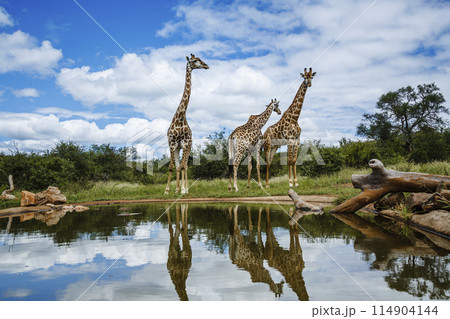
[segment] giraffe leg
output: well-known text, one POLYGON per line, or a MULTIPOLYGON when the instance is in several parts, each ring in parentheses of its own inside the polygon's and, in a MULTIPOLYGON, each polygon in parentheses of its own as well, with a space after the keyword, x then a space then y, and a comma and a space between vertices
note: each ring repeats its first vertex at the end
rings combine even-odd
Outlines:
POLYGON ((185 194, 185 187, 184 183, 185 171, 183 167, 181 170, 181 194, 185 194))
POLYGON ((228 167, 229 181, 228 188, 231 193, 232 187, 232 183, 231 181, 233 173, 234 151, 233 152, 234 143, 234 139, 233 141, 232 136, 231 134, 228 140, 228 148, 229 156, 228 167))
POLYGON ((237 173, 239 165, 234 164, 233 167, 233 172, 234 186, 235 192, 238 192, 237 179, 237 173))
POLYGON ((288 165, 289 183, 289 187, 292 188, 293 186, 293 181, 292 177, 293 169, 292 161, 293 155, 293 145, 288 145, 288 165), (291 172, 292 169, 292 174, 291 172))
POLYGON ((234 165, 230 164, 229 165, 229 181, 228 188, 231 193, 232 187, 232 183, 231 181, 233 173, 233 169, 234 165))
POLYGON ((169 194, 170 188, 171 175, 174 167, 174 160, 176 155, 175 148, 170 148, 170 155, 171 159, 170 161, 169 168, 168 181, 166 186, 165 193, 163 194, 167 195, 169 194))
POLYGON ((289 182, 289 188, 292 188, 293 186, 292 175, 291 170, 292 166, 289 162, 288 164, 288 168, 289 182))
POLYGON ((170 228, 172 225, 172 221, 170 219, 170 207, 168 206, 166 206, 167 221, 168 221, 170 228))
POLYGON ((181 204, 181 230, 184 230, 185 228, 185 216, 186 218, 185 213, 185 204, 181 204))
POLYGON ((168 180, 165 190, 164 194, 167 195, 169 194, 170 188, 170 184, 171 176, 173 168, 169 168, 168 179, 168 180))
POLYGON ((247 209, 249 224, 250 239, 251 238, 253 237, 252 233, 253 229, 253 226, 251 218, 251 209, 249 206, 247 209))
POLYGON ((249 151, 248 160, 248 181, 247 188, 250 188, 251 173, 252 169, 252 157, 250 152, 249 151))
POLYGON ((266 158, 266 188, 270 187, 269 186, 269 172, 271 163, 270 158, 271 147, 270 144, 267 143, 264 147, 266 158))
POLYGON ((188 193, 187 184, 188 186, 187 179, 187 175, 188 161, 191 148, 192 142, 191 140, 188 140, 185 144, 183 148, 183 152, 181 164, 183 174, 182 175, 182 179, 181 192, 182 194, 186 194, 188 193))
POLYGON ((234 187, 236 192, 238 192, 237 179, 237 174, 239 166, 243 156, 243 150, 239 150, 236 155, 235 158, 233 166, 234 180, 234 187))
POLYGON ((187 175, 188 171, 186 167, 184 174, 185 191, 185 194, 188 194, 188 179, 187 175))
POLYGON ((180 189, 180 169, 177 169, 176 172, 176 188, 175 193, 179 193, 180 189))
POLYGON ((261 144, 257 144, 256 155, 256 166, 257 170, 258 182, 259 187, 262 187, 261 181, 260 170, 260 164, 261 148, 261 144))
POLYGON ((176 188, 175 193, 178 193, 180 189, 179 181, 180 177, 180 149, 181 148, 177 147, 174 152, 175 156, 174 158, 176 171, 176 188))
POLYGON ((296 187, 298 186, 297 177, 296 168, 297 156, 298 152, 299 142, 296 142, 296 143, 293 148, 293 168, 294 186, 296 187))
POLYGON ((239 232, 238 225, 238 207, 240 206, 236 205, 234 208, 233 213, 234 211, 234 226, 235 232, 236 234, 238 230, 239 232))
POLYGON ((262 187, 261 179, 260 168, 260 161, 259 156, 260 158, 260 154, 258 151, 257 156, 257 169, 258 185, 260 187, 262 187))
MULTIPOLYGON (((271 164, 273 161, 274 156, 279 146, 274 146, 270 148, 269 159, 267 163, 266 178, 266 188, 269 188, 269 172, 271 164)), ((266 156, 267 158, 267 153, 266 156)))

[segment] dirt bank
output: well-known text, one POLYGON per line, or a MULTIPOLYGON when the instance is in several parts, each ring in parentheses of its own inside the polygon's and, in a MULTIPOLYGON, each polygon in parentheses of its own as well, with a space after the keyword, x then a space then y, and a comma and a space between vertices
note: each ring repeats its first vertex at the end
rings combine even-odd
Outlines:
MULTIPOLYGON (((66 204, 69 205, 80 205, 84 206, 101 205, 134 204, 157 203, 172 203, 176 201, 178 203, 251 203, 270 204, 293 205, 293 203, 289 196, 268 196, 266 197, 226 197, 218 198, 208 197, 190 198, 170 199, 147 199, 125 200, 116 200, 92 201, 66 204)), ((0 210, 0 216, 8 216, 25 213, 36 212, 41 212, 51 210, 51 208, 47 206, 31 206, 29 207, 16 207, 0 210)), ((304 195, 300 197, 305 201, 310 202, 316 205, 331 206, 336 196, 330 195, 304 195)))

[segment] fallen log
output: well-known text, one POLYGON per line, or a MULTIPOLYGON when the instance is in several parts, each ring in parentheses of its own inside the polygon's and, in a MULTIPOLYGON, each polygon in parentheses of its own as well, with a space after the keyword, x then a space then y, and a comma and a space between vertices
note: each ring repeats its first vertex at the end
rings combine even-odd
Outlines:
POLYGON ((323 211, 323 208, 318 206, 313 205, 302 200, 299 196, 294 190, 290 189, 288 192, 289 197, 294 201, 294 206, 295 204, 296 209, 304 212, 308 212, 310 211, 315 212, 319 212, 323 211))
POLYGON ((295 213, 291 214, 291 219, 288 223, 292 226, 298 223, 299 219, 307 215, 319 215, 323 213, 323 209, 322 207, 313 205, 302 200, 300 197, 294 190, 290 189, 288 193, 289 197, 294 201, 295 209, 296 207, 295 213))
POLYGON ((402 172, 386 169, 381 161, 373 159, 369 162, 369 166, 372 170, 372 173, 367 175, 352 175, 352 182, 353 186, 362 190, 362 193, 350 199, 334 208, 329 212, 336 213, 352 213, 357 211, 367 205, 380 199, 389 193, 400 192, 435 192, 443 188, 450 188, 450 177, 448 176, 427 174, 411 172, 402 172))
POLYGON ((13 181, 13 176, 9 174, 8 179, 10 186, 10 188, 6 190, 4 190, 0 196, 0 199, 5 199, 12 200, 17 199, 16 196, 15 196, 11 194, 14 190, 15 189, 13 181))

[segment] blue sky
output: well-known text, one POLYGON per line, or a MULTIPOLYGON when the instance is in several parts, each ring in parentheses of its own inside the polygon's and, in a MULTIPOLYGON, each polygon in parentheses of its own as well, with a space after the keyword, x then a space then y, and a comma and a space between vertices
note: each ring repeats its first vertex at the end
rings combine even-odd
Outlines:
MULTIPOLYGON (((88 145, 94 143, 127 144, 132 136, 146 128, 165 133, 182 94, 185 72, 185 56, 193 52, 211 66, 209 70, 195 70, 188 118, 195 138, 201 138, 223 128, 231 130, 245 122, 250 114, 260 113, 272 98, 279 98, 281 111, 287 109, 300 84, 297 80, 301 71, 312 64, 317 74, 307 94, 299 123, 302 128, 301 140, 319 139, 326 144, 334 144, 343 137, 355 138, 355 129, 364 112, 375 112, 375 104, 381 94, 404 86, 435 82, 441 89, 446 98, 450 99, 450 3, 443 1, 350 1, 201 1, 134 1, 78 0, 79 4, 126 50, 127 54, 72 0, 24 1, 0 0, 0 151, 8 152, 14 142, 23 151, 38 151, 52 148, 59 140, 71 140, 88 145), (322 54, 351 24, 353 26, 327 52, 322 54)), ((273 115, 267 125, 273 124, 280 117, 273 115)))

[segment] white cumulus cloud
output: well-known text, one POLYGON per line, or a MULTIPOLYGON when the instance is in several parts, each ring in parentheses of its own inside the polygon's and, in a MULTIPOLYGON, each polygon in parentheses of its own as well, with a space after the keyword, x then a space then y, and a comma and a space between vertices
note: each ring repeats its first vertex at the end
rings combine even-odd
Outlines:
POLYGON ((52 73, 57 66, 63 55, 61 50, 53 48, 52 44, 48 41, 42 41, 41 45, 37 41, 37 39, 24 32, 18 30, 11 34, 7 33, 0 33, 0 43, 2 44, 0 47, 0 73, 4 73, 14 71, 18 71, 32 73, 37 73, 43 75, 52 73))
MULTIPOLYGON (((301 1, 269 1, 259 7, 237 1, 218 5, 201 0, 176 6, 176 16, 158 31, 157 35, 169 38, 176 33, 189 35, 186 43, 151 49, 149 53, 125 55, 117 58, 110 68, 94 72, 90 66, 62 69, 57 80, 63 90, 77 100, 90 107, 101 104, 125 104, 151 119, 158 118, 171 120, 183 92, 185 64, 184 56, 192 52, 200 56, 211 68, 193 72, 191 99, 188 110, 188 120, 195 136, 202 137, 223 127, 231 130, 245 122, 250 114, 260 113, 271 98, 279 98, 282 111, 288 108, 301 82, 297 80, 300 72, 314 62, 313 67, 317 74, 307 94, 299 124, 303 127, 302 138, 320 139, 325 143, 335 143, 342 137, 352 137, 363 113, 375 111, 376 102, 381 94, 404 86, 435 82, 446 96, 450 96, 449 64, 450 60, 450 21, 446 17, 450 15, 449 3, 416 0, 411 2, 378 2, 370 9, 323 55, 324 51, 347 29, 372 2, 351 0, 343 2, 325 1, 316 3, 301 1)), ((273 124, 280 117, 273 115, 267 125, 273 124)))
POLYGON ((13 89, 13 94, 17 97, 39 97, 39 91, 33 88, 24 88, 26 89, 14 90, 13 89))
POLYGON ((139 136, 139 132, 150 129, 163 135, 165 135, 170 122, 163 119, 157 119, 150 121, 145 119, 133 118, 128 119, 125 123, 115 123, 106 125, 104 128, 100 128, 96 123, 81 119, 66 120, 62 120, 53 114, 20 113, 0 112, 0 135, 7 139, 0 147, 0 151, 8 152, 8 148, 13 148, 12 142, 14 139, 18 148, 22 151, 44 150, 53 148, 55 144, 62 140, 70 140, 85 144, 94 144, 110 143, 114 145, 120 145, 133 144, 133 136, 139 136))
MULTIPOLYGON (((405 2, 377 1, 358 21, 354 21, 374 2, 370 0, 323 1, 315 2, 297 0, 283 1, 266 1, 257 5, 234 0, 224 5, 201 0, 190 3, 185 2, 175 7, 176 14, 156 34, 169 39, 177 37, 170 45, 115 57, 112 65, 102 69, 86 63, 63 68, 56 72, 57 84, 65 94, 84 105, 89 111, 70 111, 62 108, 42 107, 33 114, 27 114, 27 127, 20 131, 6 124, 0 127, 0 135, 13 139, 25 138, 29 145, 38 137, 69 139, 85 143, 123 143, 132 122, 153 123, 170 123, 182 95, 185 76, 185 56, 193 52, 211 67, 207 70, 194 70, 192 76, 192 89, 187 118, 196 139, 223 128, 231 130, 247 121, 249 115, 261 113, 272 98, 279 98, 282 112, 288 108, 300 84, 299 73, 312 64, 317 73, 307 93, 299 121, 302 131, 301 139, 319 139, 325 144, 335 143, 343 137, 352 139, 364 112, 374 113, 376 103, 381 94, 406 86, 435 82, 446 98, 450 98, 450 6, 448 2, 416 0, 405 2), (144 115, 148 120, 133 118, 127 122, 111 124, 99 129, 99 120, 110 118, 103 110, 105 105, 119 106, 144 115), (36 123, 40 120, 51 124, 44 132, 36 123)), ((0 73, 10 70, 26 70, 39 73, 52 72, 63 54, 45 41, 39 46, 35 39, 23 32, 18 31, 12 34, 0 34, 0 40, 5 39, 0 48, 0 73), (48 51, 42 58, 40 64, 21 59, 11 48, 25 48, 23 54, 29 57, 48 51)), ((280 117, 274 113, 265 127, 276 122, 280 117)))

